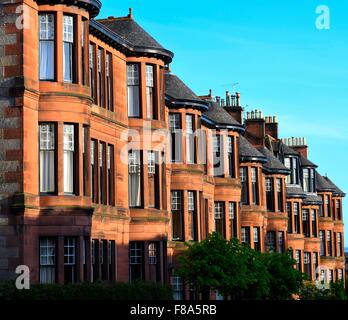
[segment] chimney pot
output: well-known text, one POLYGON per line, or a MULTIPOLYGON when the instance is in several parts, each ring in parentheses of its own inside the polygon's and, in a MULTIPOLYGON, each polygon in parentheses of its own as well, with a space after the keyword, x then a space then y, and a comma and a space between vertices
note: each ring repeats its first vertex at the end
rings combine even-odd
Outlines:
POLYGON ((275 115, 273 118, 273 123, 277 123, 277 117, 275 115))
POLYGON ((211 99, 212 97, 212 89, 209 89, 209 95, 211 99))
POLYGON ((238 92, 236 92, 236 106, 239 107, 240 105, 240 93, 238 92))
POLYGON ((230 99, 230 95, 229 91, 226 91, 226 106, 230 106, 231 102, 230 99))
POLYGON ((236 105, 236 96, 234 95, 232 95, 232 107, 235 107, 236 105))
POLYGON ((133 16, 132 8, 129 8, 129 18, 131 18, 132 20, 133 16))
POLYGON ((225 105, 225 100, 223 99, 221 99, 221 106, 224 107, 225 105))

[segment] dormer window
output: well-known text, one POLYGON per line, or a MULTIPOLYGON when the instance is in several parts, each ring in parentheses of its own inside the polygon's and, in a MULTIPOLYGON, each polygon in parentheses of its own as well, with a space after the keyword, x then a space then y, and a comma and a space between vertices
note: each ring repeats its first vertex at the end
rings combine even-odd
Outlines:
POLYGON ((286 183, 289 184, 298 184, 298 159, 295 157, 287 157, 285 158, 284 159, 284 165, 291 171, 289 175, 286 178, 286 183))
POLYGON ((303 174, 303 180, 302 182, 303 186, 303 190, 306 192, 315 192, 315 170, 310 168, 304 168, 302 172, 303 174))

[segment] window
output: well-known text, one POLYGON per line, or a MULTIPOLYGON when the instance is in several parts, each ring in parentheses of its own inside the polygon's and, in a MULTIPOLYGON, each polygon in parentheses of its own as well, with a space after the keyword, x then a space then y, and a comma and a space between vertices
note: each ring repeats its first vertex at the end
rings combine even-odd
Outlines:
POLYGON ((113 108, 113 102, 112 77, 113 73, 112 68, 113 68, 112 59, 112 55, 111 53, 107 53, 106 56, 106 64, 105 68, 106 76, 106 90, 107 96, 106 94, 107 104, 107 109, 110 111, 114 111, 113 108))
POLYGON ((94 282, 100 279, 99 273, 100 267, 100 261, 99 240, 97 239, 92 239, 92 245, 91 243, 92 251, 91 249, 92 263, 92 282, 94 282))
POLYGON ((70 124, 64 124, 64 181, 64 192, 70 194, 74 193, 75 161, 75 126, 70 124))
POLYGON ((109 275, 110 275, 109 279, 112 281, 116 281, 116 243, 114 240, 110 240, 109 243, 109 252, 108 256, 109 262, 109 275))
POLYGON ((278 237, 277 252, 280 253, 284 253, 285 251, 285 245, 284 232, 280 231, 278 233, 278 237))
POLYGON ((288 233, 292 233, 293 231, 292 214, 292 206, 291 202, 287 202, 286 205, 287 212, 288 218, 288 233))
POLYGON ((242 187, 241 190, 241 203, 244 204, 248 204, 248 178, 247 167, 241 167, 240 170, 240 178, 242 187))
POLYGON ((195 153, 196 155, 195 148, 194 129, 194 119, 195 119, 194 115, 186 115, 186 161, 189 165, 195 163, 195 153))
POLYGON ((235 163, 234 154, 235 156, 234 147, 234 137, 232 136, 228 136, 227 139, 227 150, 228 162, 229 176, 233 178, 235 178, 235 163))
POLYGON ((183 199, 182 195, 183 195, 182 191, 172 191, 171 194, 171 200, 172 222, 172 240, 177 241, 183 241, 184 239, 184 233, 183 226, 184 228, 183 205, 183 199))
POLYGON ((311 254, 308 252, 304 252, 304 268, 305 274, 306 274, 308 279, 311 280, 312 276, 311 263, 311 254))
POLYGON ((306 192, 314 192, 316 191, 315 184, 315 170, 313 169, 308 168, 304 168, 302 172, 303 178, 303 183, 302 181, 303 186, 303 190, 306 192))
POLYGON ((319 230, 320 244, 320 255, 322 256, 326 256, 326 252, 325 237, 325 232, 321 230, 320 232, 319 230))
POLYGON ((157 263, 157 252, 156 243, 150 243, 148 247, 149 258, 148 261, 149 259, 149 264, 152 265, 158 264, 157 263))
POLYGON ((107 169, 108 189, 108 205, 114 206, 115 205, 114 196, 115 198, 114 177, 114 146, 112 145, 108 145, 107 160, 107 169))
POLYGON ((298 271, 302 272, 301 257, 301 252, 300 250, 296 250, 295 252, 296 268, 298 271))
POLYGON ((295 202, 296 203, 293 203, 294 222, 294 233, 300 233, 300 218, 299 203, 295 202))
POLYGON ((241 230, 241 242, 245 244, 250 244, 250 227, 242 227, 241 230))
POLYGON ((258 227, 254 227, 253 229, 254 231, 254 235, 253 233, 254 239, 253 239, 254 241, 254 250, 260 251, 261 250, 260 237, 260 228, 258 227))
POLYGON ((317 211, 314 209, 311 210, 312 220, 312 237, 316 237, 318 236, 317 225, 317 211))
POLYGON ((99 144, 99 200, 100 204, 106 204, 106 175, 105 164, 106 166, 105 159, 106 161, 105 155, 106 151, 106 147, 105 143, 101 142, 99 144))
POLYGON ((323 195, 319 195, 321 199, 321 204, 319 206, 319 217, 324 217, 324 199, 323 195))
POLYGON ((336 214, 336 216, 338 220, 342 220, 341 202, 340 200, 335 200, 336 214))
POLYGON ((251 173, 252 191, 252 204, 259 204, 258 193, 258 169, 254 167, 251 168, 251 173))
POLYGON ((101 243, 101 249, 100 247, 101 252, 101 254, 100 252, 102 258, 100 264, 101 262, 101 278, 104 282, 105 281, 109 280, 109 258, 108 253, 109 255, 109 251, 108 247, 109 243, 107 240, 102 240, 101 243))
POLYGON ((236 208, 237 206, 235 202, 229 202, 229 212, 228 210, 230 223, 231 238, 236 238, 238 237, 237 230, 237 208, 236 208))
POLYGON ((284 159, 284 165, 290 170, 290 174, 287 176, 286 181, 287 184, 298 184, 298 159, 295 157, 287 157, 285 158, 284 159))
POLYGON ((55 162, 56 155, 55 140, 55 124, 39 124, 39 131, 40 163, 40 193, 54 193, 56 190, 55 175, 56 177, 55 162))
POLYGON ((266 178, 265 181, 266 197, 266 201, 267 209, 269 212, 273 212, 274 210, 274 202, 273 185, 273 178, 266 178))
POLYGON ((339 232, 336 237, 337 237, 337 256, 341 256, 343 255, 342 252, 343 254, 342 241, 342 234, 339 232))
POLYGON ((86 60, 85 62, 86 54, 85 46, 86 44, 86 38, 85 36, 87 32, 88 32, 86 28, 87 28, 88 24, 86 20, 82 20, 81 23, 81 66, 82 84, 85 85, 86 85, 86 72, 85 68, 86 60))
POLYGON ((332 256, 332 240, 331 235, 332 235, 331 231, 326 231, 327 248, 327 252, 328 256, 332 256))
POLYGON ((188 216, 189 222, 188 220, 189 226, 189 230, 190 236, 189 240, 197 241, 197 225, 196 206, 196 192, 192 191, 188 191, 188 216))
POLYGON ((39 53, 39 74, 40 80, 55 80, 55 16, 52 14, 40 14, 39 17, 39 53))
POLYGON ((152 65, 146 65, 146 98, 147 118, 150 119, 157 119, 156 101, 155 90, 155 85, 154 66, 152 65))
POLYGON ((131 117, 140 117, 141 114, 140 109, 140 103, 139 88, 140 80, 139 82, 140 77, 139 74, 139 65, 137 64, 127 64, 127 81, 128 103, 128 116, 131 117))
POLYGON ((219 233, 224 237, 225 237, 225 216, 224 218, 225 212, 224 208, 225 210, 224 202, 215 202, 214 210, 215 226, 215 231, 219 233))
POLYGON ((266 235, 266 251, 271 252, 275 252, 276 250, 276 232, 274 231, 268 231, 266 235))
POLYGON ((159 259, 159 249, 158 251, 159 246, 159 242, 150 242, 148 245, 148 254, 149 274, 149 281, 157 282, 160 278, 160 271, 159 266, 160 268, 159 259))
POLYGON ((96 165, 95 161, 97 148, 97 142, 93 140, 91 140, 90 153, 91 151, 91 192, 92 202, 96 203, 96 189, 97 191, 96 184, 96 165))
POLYGON ((321 269, 320 272, 320 280, 322 283, 326 282, 326 271, 325 269, 321 269))
POLYGON ((74 18, 71 16, 64 15, 63 18, 63 78, 65 82, 73 82, 73 76, 74 78, 73 69, 74 44, 74 18))
POLYGON ((331 213, 330 202, 330 196, 328 195, 325 196, 325 201, 326 211, 327 217, 331 217, 331 213))
POLYGON ((340 281, 344 280, 343 279, 343 270, 342 269, 338 269, 337 272, 337 279, 340 281))
POLYGON ((303 209, 302 212, 303 229, 303 234, 304 232, 305 237, 310 237, 310 229, 309 214, 309 210, 307 209, 303 209))
POLYGON ((142 181, 141 158, 141 151, 129 151, 129 169, 128 167, 129 174, 129 207, 141 207, 142 203, 142 181))
POLYGON ((314 252, 313 255, 313 265, 314 269, 315 279, 318 279, 319 275, 319 268, 318 253, 314 252))
POLYGON ((213 160, 214 172, 214 176, 219 177, 220 175, 220 177, 224 175, 223 162, 222 140, 223 137, 219 135, 214 135, 213 138, 213 160))
POLYGON ((277 196, 278 212, 283 212, 284 208, 283 207, 283 180, 279 178, 276 179, 277 196))
POLYGON ((181 126, 181 115, 178 113, 170 113, 169 116, 169 124, 171 135, 171 160, 173 163, 177 163, 182 161, 182 147, 181 126))
POLYGON ((103 83, 104 75, 103 77, 104 69, 103 71, 104 59, 104 50, 100 48, 98 48, 97 62, 98 78, 98 87, 99 105, 100 107, 104 107, 104 96, 103 83))
POLYGON ((64 273, 65 283, 75 283, 76 281, 76 239, 72 237, 65 237, 64 240, 64 273))
POLYGON ((129 252, 130 274, 130 282, 134 282, 138 280, 144 280, 144 261, 143 257, 144 251, 144 246, 143 242, 130 242, 129 245, 129 252))
POLYGON ((149 207, 151 207, 159 209, 159 201, 160 197, 159 192, 160 192, 159 187, 159 169, 158 152, 150 151, 148 151, 148 172, 149 202, 149 207))
POLYGON ((172 276, 171 279, 171 284, 173 295, 173 299, 176 300, 183 300, 184 296, 183 285, 183 281, 181 277, 176 276, 172 276))
POLYGON ((41 238, 39 241, 40 250, 39 255, 40 253, 40 284, 48 284, 55 283, 56 279, 56 240, 53 238, 41 238))
POLYGON ((96 103, 95 81, 95 45, 91 43, 89 46, 89 82, 91 90, 91 95, 94 100, 94 103, 96 103))
POLYGON ((82 148, 83 168, 82 167, 83 181, 83 195, 86 196, 87 194, 87 185, 88 165, 87 155, 88 141, 88 127, 84 126, 83 125, 83 129, 82 133, 83 137, 82 136, 83 143, 82 148))
POLYGON ((309 170, 310 169, 306 168, 304 169, 303 170, 303 189, 305 192, 309 192, 310 190, 310 179, 309 170))
POLYGON ((328 270, 328 281, 329 283, 333 283, 333 270, 329 269, 331 270, 328 270))

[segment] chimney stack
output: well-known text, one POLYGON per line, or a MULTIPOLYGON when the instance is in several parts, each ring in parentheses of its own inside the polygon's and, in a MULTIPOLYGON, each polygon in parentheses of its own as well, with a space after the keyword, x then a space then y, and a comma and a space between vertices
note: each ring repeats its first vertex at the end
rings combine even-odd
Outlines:
POLYGON ((265 131, 266 135, 268 135, 276 139, 278 139, 278 125, 277 120, 275 116, 268 116, 264 119, 266 119, 265 127, 265 131))
POLYGON ((245 136, 252 145, 257 146, 264 146, 265 136, 265 120, 263 117, 262 111, 261 111, 257 109, 250 112, 247 112, 247 117, 244 122, 245 126, 245 136))

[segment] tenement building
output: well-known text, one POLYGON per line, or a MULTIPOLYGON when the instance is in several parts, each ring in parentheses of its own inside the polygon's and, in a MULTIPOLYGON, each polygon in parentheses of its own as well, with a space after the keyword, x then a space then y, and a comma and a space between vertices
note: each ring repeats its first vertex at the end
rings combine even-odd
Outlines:
POLYGON ((279 138, 276 117, 264 117, 261 111, 243 112, 239 93, 226 93, 225 99, 211 95, 198 96, 169 69, 174 54, 164 48, 135 21, 131 9, 128 16, 97 19, 101 4, 99 0, 3 0, 0 9, 0 280, 15 279, 17 265, 29 266, 31 283, 66 283, 86 281, 134 281, 140 279, 171 284, 176 299, 195 298, 195 294, 175 273, 178 255, 185 250, 185 242, 204 240, 210 232, 217 231, 227 239, 235 237, 259 251, 284 252, 290 247, 298 269, 307 274, 309 281, 319 279, 329 282, 343 280, 345 272, 342 199, 345 195, 330 179, 318 173, 316 164, 308 160, 308 147, 304 138, 279 138))

